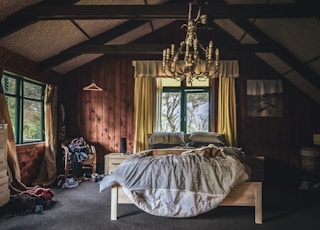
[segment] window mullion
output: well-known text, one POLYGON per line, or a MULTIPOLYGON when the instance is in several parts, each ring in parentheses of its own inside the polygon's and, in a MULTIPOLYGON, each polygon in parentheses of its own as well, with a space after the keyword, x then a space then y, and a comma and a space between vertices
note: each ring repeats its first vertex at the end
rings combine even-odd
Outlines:
POLYGON ((187 128, 186 123, 187 118, 186 115, 187 117, 186 110, 187 109, 186 102, 186 94, 184 89, 181 89, 181 117, 181 131, 186 132, 186 126, 187 128))

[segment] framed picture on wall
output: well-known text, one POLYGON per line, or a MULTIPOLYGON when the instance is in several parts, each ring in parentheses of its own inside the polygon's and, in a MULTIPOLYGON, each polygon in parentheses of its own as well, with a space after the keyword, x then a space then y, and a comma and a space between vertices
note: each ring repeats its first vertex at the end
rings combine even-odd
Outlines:
POLYGON ((247 113, 249 117, 282 117, 283 111, 282 97, 283 97, 282 80, 247 80, 247 113))

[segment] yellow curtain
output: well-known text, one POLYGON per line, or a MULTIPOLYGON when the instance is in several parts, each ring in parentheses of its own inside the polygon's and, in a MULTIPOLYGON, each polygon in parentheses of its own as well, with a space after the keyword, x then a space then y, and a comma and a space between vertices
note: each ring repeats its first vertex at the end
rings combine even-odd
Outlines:
POLYGON ((226 137, 226 141, 228 146, 237 146, 237 136, 236 105, 235 82, 235 77, 239 77, 238 62, 239 61, 234 60, 230 61, 219 61, 219 75, 218 98, 218 127, 217 129, 218 133, 223 133, 226 137))
POLYGON ((47 84, 45 92, 45 140, 46 138, 45 145, 45 152, 43 161, 41 166, 39 175, 34 184, 39 185, 46 187, 51 185, 55 181, 57 172, 56 167, 57 142, 57 87, 52 85, 47 84))
POLYGON ((163 75, 162 68, 161 69, 162 61, 142 60, 144 61, 133 61, 133 65, 135 69, 135 77, 134 100, 134 113, 135 125, 134 148, 134 152, 144 151, 147 147, 147 134, 151 133, 160 126, 158 115, 162 109, 157 102, 159 99, 159 94, 161 94, 161 85, 159 79, 156 77, 163 75))
POLYGON ((134 139, 135 141, 134 148, 134 152, 138 152, 146 149, 147 140, 146 135, 152 132, 153 127, 153 79, 145 77, 135 77, 134 99, 134 103, 135 131, 135 135, 134 139))
POLYGON ((10 193, 13 195, 28 189, 21 181, 20 169, 17 155, 15 142, 13 129, 9 114, 8 107, 5 97, 4 91, 1 82, 1 80, 3 76, 3 72, 0 68, 0 120, 2 120, 8 125, 7 129, 8 129, 7 152, 7 159, 8 167, 9 181, 10 193))

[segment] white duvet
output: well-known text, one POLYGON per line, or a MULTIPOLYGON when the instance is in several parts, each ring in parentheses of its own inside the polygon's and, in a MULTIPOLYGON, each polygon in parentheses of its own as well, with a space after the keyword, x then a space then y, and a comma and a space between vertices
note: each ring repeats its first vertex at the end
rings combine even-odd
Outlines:
POLYGON ((216 208, 219 204, 228 194, 234 186, 245 181, 250 177, 246 167, 234 156, 224 154, 218 147, 206 147, 204 148, 189 150, 181 150, 181 154, 172 154, 156 156, 154 153, 160 150, 149 150, 134 154, 123 162, 113 173, 103 178, 100 184, 100 192, 116 184, 121 185, 124 191, 136 206, 148 213, 159 216, 176 217, 192 217, 216 208))

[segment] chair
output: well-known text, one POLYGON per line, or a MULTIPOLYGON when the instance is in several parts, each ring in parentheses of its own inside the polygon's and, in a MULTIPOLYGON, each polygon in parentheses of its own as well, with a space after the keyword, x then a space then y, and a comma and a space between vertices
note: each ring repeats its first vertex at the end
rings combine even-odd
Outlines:
MULTIPOLYGON (((72 168, 71 160, 71 156, 72 152, 70 150, 68 146, 71 141, 72 140, 66 140, 61 143, 61 148, 63 149, 64 157, 64 164, 65 178, 67 178, 71 176, 72 168)), ((96 149, 94 145, 88 144, 90 149, 91 149, 91 154, 88 154, 89 157, 86 160, 82 161, 81 166, 82 170, 90 170, 92 174, 93 173, 96 173, 96 164, 97 158, 96 149)))

